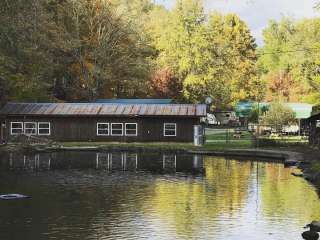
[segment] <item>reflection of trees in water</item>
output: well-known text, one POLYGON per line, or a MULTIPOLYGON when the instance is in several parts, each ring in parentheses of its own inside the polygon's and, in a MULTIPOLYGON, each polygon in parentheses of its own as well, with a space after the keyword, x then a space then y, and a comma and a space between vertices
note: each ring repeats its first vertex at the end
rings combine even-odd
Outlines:
POLYGON ((271 221, 278 220, 285 218, 296 218, 300 227, 312 220, 320 218, 320 203, 319 198, 311 185, 307 184, 305 180, 301 178, 296 178, 291 175, 292 169, 284 168, 279 164, 266 163, 265 170, 261 180, 261 193, 263 214, 271 221))
POLYGON ((225 216, 231 217, 240 211, 246 200, 248 193, 249 178, 251 170, 250 166, 250 162, 241 162, 225 160, 224 158, 208 158, 205 159, 204 164, 206 175, 201 179, 190 177, 180 178, 176 181, 170 181, 158 180, 155 186, 153 198, 149 206, 144 207, 147 215, 150 208, 158 214, 161 222, 170 226, 174 225, 178 234, 184 234, 193 235, 193 228, 199 233, 199 228, 206 228, 205 223, 210 219, 216 221, 217 218, 225 216))

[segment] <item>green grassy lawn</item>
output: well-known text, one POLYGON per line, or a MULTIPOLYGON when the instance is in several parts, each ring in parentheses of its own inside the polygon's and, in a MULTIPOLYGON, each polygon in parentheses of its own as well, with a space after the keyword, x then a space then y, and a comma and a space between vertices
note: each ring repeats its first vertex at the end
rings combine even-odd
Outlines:
POLYGON ((222 131, 220 130, 216 132, 212 131, 206 131, 206 140, 213 141, 219 141, 223 140, 227 141, 232 140, 251 140, 252 138, 252 134, 249 132, 247 132, 243 131, 240 138, 235 137, 235 131, 232 129, 222 131))
POLYGON ((266 139, 282 142, 291 142, 304 143, 308 143, 308 138, 307 138, 303 136, 271 136, 269 137, 260 137, 260 139, 266 139))
POLYGON ((114 142, 60 142, 62 143, 58 143, 64 147, 90 147, 109 148, 116 147, 137 148, 153 149, 168 150, 179 150, 196 149, 199 147, 194 146, 193 143, 186 143, 164 142, 156 142, 140 143, 132 142, 134 143, 114 142))
POLYGON ((251 148, 253 143, 249 140, 239 141, 231 142, 227 143, 223 141, 221 142, 209 142, 201 146, 194 146, 193 143, 177 143, 173 142, 149 143, 131 143, 109 142, 63 142, 58 144, 64 147, 88 147, 109 148, 115 147, 134 148, 142 148, 148 150, 156 149, 157 150, 192 150, 221 151, 225 149, 249 148, 251 148))

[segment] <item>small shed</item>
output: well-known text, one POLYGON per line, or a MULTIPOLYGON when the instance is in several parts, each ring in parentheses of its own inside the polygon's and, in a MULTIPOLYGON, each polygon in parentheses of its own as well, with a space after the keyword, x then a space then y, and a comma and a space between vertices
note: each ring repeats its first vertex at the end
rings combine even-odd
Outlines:
POLYGON ((0 111, 0 116, 3 120, 3 133, 2 140, 8 141, 12 141, 19 135, 32 135, 58 141, 104 141, 127 142, 192 142, 194 135, 194 126, 200 124, 200 118, 206 116, 206 105, 184 104, 133 104, 111 103, 7 103, 0 111))
POLYGON ((320 146, 320 113, 319 113, 312 116, 307 120, 309 127, 309 144, 315 146, 320 146))

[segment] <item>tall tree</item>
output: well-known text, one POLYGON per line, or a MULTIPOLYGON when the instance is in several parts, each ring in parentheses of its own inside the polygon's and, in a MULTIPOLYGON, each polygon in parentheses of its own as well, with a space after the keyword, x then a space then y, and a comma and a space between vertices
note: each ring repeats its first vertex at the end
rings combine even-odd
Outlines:
POLYGON ((287 18, 283 18, 280 22, 270 21, 269 25, 264 31, 264 39, 265 45, 260 49, 261 57, 259 58, 258 65, 260 76, 268 81, 267 100, 300 101, 307 101, 313 103, 319 103, 318 98, 317 78, 318 74, 320 52, 319 47, 320 34, 318 30, 320 26, 320 18, 307 19, 298 21, 287 18))
MULTIPOLYGON (((120 11, 126 2, 117 4, 104 0, 15 0, 11 1, 1 1, 0 6, 1 15, 0 38, 0 76, 9 88, 9 98, 17 100, 52 100, 56 99, 63 100, 90 100, 100 97, 128 97, 145 95, 150 74, 148 57, 152 54, 148 47, 147 40, 137 22, 120 11)), ((134 4, 133 8, 138 12, 145 11, 134 4)))
POLYGON ((16 1, 1 1, 0 4, 0 60, 0 76, 9 88, 9 99, 26 100, 30 99, 39 100, 50 99, 51 95, 47 90, 50 86, 50 78, 55 65, 51 53, 51 49, 55 47, 51 40, 55 35, 55 27, 51 21, 51 15, 45 13, 45 1, 25 0, 27 1, 14 0, 16 1))
POLYGON ((228 107, 243 99, 255 99, 261 92, 261 82, 256 76, 256 71, 255 67, 256 59, 256 46, 248 28, 236 15, 232 14, 224 16, 216 13, 211 13, 208 20, 204 13, 202 0, 178 0, 175 7, 171 12, 161 9, 155 10, 163 16, 160 20, 153 21, 153 39, 159 54, 155 64, 158 69, 165 69, 170 67, 183 86, 183 96, 187 101, 194 102, 203 102, 207 96, 211 96, 214 100, 214 106, 218 108, 228 107))
POLYGON ((296 123, 296 120, 294 111, 288 107, 278 102, 273 102, 270 106, 268 110, 264 114, 262 118, 262 122, 265 124, 270 125, 275 127, 277 131, 281 131, 283 127, 291 124, 296 123))

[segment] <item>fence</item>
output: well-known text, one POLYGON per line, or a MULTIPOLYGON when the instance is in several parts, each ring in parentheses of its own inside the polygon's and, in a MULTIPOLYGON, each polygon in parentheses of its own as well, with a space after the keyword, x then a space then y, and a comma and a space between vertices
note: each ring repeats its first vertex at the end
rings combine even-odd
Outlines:
POLYGON ((308 145, 308 136, 304 135, 300 135, 294 134, 291 135, 283 132, 279 133, 274 132, 272 127, 268 126, 258 126, 255 128, 206 128, 206 145, 215 145, 235 147, 246 147, 250 148, 253 147, 257 148, 262 147, 287 147, 297 145, 308 145))

